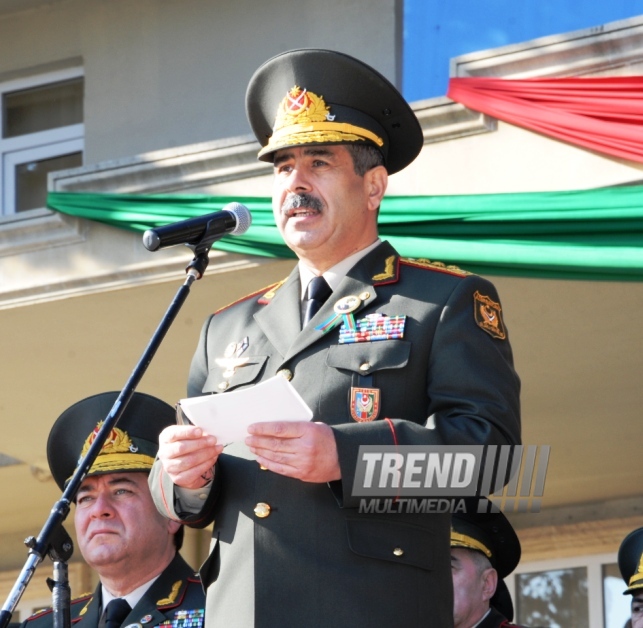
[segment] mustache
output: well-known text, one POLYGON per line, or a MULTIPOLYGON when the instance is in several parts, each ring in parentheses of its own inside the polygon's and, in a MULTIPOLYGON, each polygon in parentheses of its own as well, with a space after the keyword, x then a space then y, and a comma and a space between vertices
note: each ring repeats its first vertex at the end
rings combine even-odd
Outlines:
POLYGON ((285 199, 281 207, 282 213, 287 213, 295 209, 304 208, 310 209, 319 212, 323 210, 324 206, 322 201, 317 197, 308 193, 303 193, 301 194, 289 194, 285 199))

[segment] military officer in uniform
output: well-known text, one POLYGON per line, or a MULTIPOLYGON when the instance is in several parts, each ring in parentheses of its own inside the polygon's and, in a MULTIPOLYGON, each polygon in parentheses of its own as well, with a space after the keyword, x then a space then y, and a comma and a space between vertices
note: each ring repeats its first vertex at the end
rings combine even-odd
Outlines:
POLYGON ((638 528, 627 535, 621 544, 618 553, 618 563, 621 574, 627 586, 624 595, 631 595, 631 624, 632 628, 643 628, 643 528, 638 528))
POLYGON ((452 517, 451 540, 451 555, 454 591, 454 628, 511 628, 514 613, 512 600, 503 579, 513 572, 520 560, 521 548, 519 540, 512 526, 503 513, 493 511, 489 501, 482 499, 466 500, 466 512, 455 512, 452 517))
POLYGON ((498 295, 489 281, 443 264, 402 258, 391 245, 377 238, 377 213, 390 175, 409 165, 422 148, 423 136, 416 116, 393 85, 373 68, 347 55, 327 50, 305 49, 286 52, 265 62, 251 78, 245 99, 249 120, 261 147, 259 158, 274 165, 273 211, 281 235, 300 261, 289 277, 217 312, 206 320, 189 374, 188 395, 226 395, 279 375, 288 379, 313 412, 312 422, 269 422, 253 424, 245 441, 225 445, 195 426, 181 425, 164 430, 150 483, 157 508, 168 517, 199 527, 215 521, 210 557, 200 571, 207 589, 206 624, 245 627, 304 626, 311 627, 418 626, 427 623, 445 628, 452 624, 453 606, 449 546, 450 514, 376 514, 360 512, 360 497, 352 491, 360 445, 516 444, 520 441, 519 386, 498 295))
MULTIPOLYGON (((199 578, 178 553, 183 539, 183 526, 159 515, 150 496, 147 478, 158 448, 158 436, 163 428, 175 423, 175 411, 171 406, 147 394, 135 393, 83 481, 76 496, 74 519, 79 549, 84 559, 99 574, 100 584, 94 592, 75 597, 71 605, 71 623, 82 628, 117 628, 122 625, 150 628, 161 625, 174 628, 202 628, 204 614, 204 595, 199 578)), ((47 450, 50 471, 61 490, 72 476, 79 458, 85 454, 118 396, 117 392, 108 392, 86 398, 71 406, 55 421, 49 436, 47 450)), ((47 628, 53 625, 52 609, 47 609, 27 619, 22 628, 47 628)))

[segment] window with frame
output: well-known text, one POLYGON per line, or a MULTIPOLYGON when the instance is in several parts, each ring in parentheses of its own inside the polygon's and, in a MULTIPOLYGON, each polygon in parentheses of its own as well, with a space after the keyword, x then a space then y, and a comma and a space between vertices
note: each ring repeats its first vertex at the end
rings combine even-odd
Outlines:
POLYGON ((9 216, 46 206, 48 173, 82 165, 84 144, 84 81, 82 69, 75 68, 53 72, 43 75, 0 83, 0 201, 1 215, 9 216))
POLYGON ((582 557, 521 564, 506 581, 514 602, 516 623, 531 626, 546 626, 550 628, 623 628, 630 615, 631 596, 623 596, 626 586, 620 576, 615 555, 601 554, 582 557))

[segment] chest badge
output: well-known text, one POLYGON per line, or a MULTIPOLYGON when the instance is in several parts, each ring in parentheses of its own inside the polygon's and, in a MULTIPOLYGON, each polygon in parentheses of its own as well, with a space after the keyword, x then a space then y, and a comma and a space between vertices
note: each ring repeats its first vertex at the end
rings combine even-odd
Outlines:
POLYGON ((358 422, 369 422, 375 420, 379 414, 380 406, 380 390, 376 388, 369 388, 351 387, 350 398, 350 409, 352 418, 358 422))
POLYGON ((360 307, 362 300, 359 296, 353 295, 349 295, 338 300, 334 305, 334 314, 324 322, 314 328, 326 334, 342 321, 344 326, 355 330, 355 321, 352 313, 360 307))
POLYGON ((379 341, 379 340, 402 339, 404 335, 406 316, 387 316, 380 313, 374 313, 366 316, 356 322, 353 328, 344 325, 340 330, 339 344, 345 344, 379 341))
POLYGON ((248 363, 249 358, 245 357, 241 357, 249 346, 249 340, 247 336, 239 342, 231 342, 226 348, 223 358, 216 358, 215 362, 224 369, 223 376, 227 378, 231 377, 235 374, 236 369, 248 363))
POLYGON ((171 620, 167 620, 159 624, 159 628, 202 628, 204 623, 204 609, 199 609, 179 610, 175 611, 174 616, 171 620))

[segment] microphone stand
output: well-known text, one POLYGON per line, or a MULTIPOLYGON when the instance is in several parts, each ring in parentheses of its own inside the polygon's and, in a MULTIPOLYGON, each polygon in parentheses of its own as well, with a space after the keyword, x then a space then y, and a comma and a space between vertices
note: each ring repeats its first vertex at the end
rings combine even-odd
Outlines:
MULTIPOLYGON (((71 598, 71 591, 68 578, 68 567, 67 563, 73 552, 73 542, 64 528, 61 524, 54 534, 50 544, 48 553, 54 565, 53 578, 48 578, 47 583, 52 593, 53 628, 65 628, 70 626, 71 618, 70 608, 71 598)), ((34 538, 30 537, 27 541, 34 538)))
POLYGON ((188 296, 192 283, 202 277, 209 263, 208 253, 212 245, 222 235, 209 235, 207 229, 200 243, 190 246, 196 255, 186 268, 186 279, 179 289, 126 383, 104 421, 85 457, 80 460, 78 466, 60 498, 54 505, 37 538, 29 537, 24 541, 29 550, 26 562, 0 612, 0 628, 7 627, 15 610, 37 567, 44 558, 48 553, 54 562, 54 580, 48 579, 53 596, 54 616, 54 628, 70 628, 70 593, 66 563, 73 553, 73 544, 62 524, 68 515, 72 504, 81 484, 118 420, 123 414, 141 379, 170 327, 188 296))

